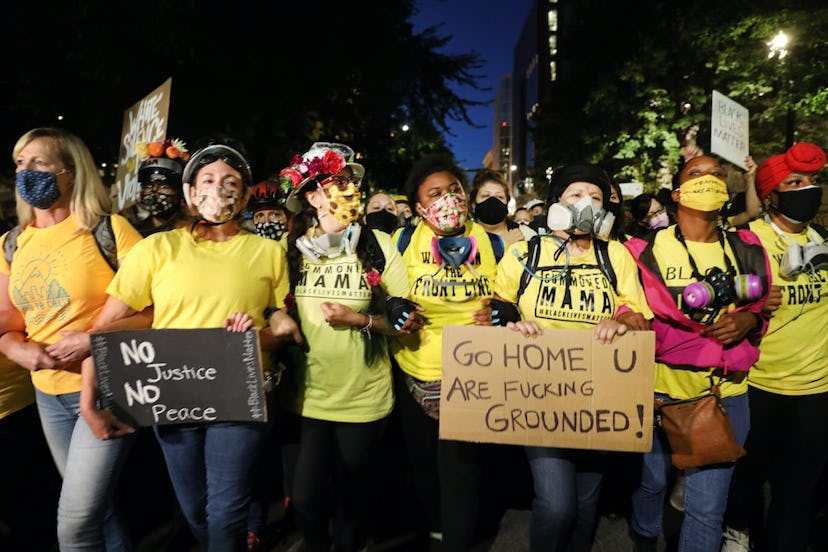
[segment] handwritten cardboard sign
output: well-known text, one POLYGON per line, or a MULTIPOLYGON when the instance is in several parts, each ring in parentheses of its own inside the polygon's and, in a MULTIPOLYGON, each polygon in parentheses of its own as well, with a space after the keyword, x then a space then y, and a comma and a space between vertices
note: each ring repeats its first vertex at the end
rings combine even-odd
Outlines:
POLYGON ((654 332, 629 332, 606 346, 595 341, 592 330, 546 330, 542 336, 530 339, 505 328, 458 326, 447 326, 443 333, 443 371, 440 413, 440 438, 467 441, 621 451, 650 451, 652 442, 654 365, 654 332))
POLYGON ((141 162, 135 152, 135 145, 139 142, 151 142, 165 139, 167 130, 172 78, 170 78, 130 108, 125 111, 119 153, 119 161, 116 180, 111 189, 114 212, 118 212, 134 204, 139 194, 138 171, 141 162))
POLYGON ((749 151, 749 111, 741 105, 715 90, 712 94, 711 139, 711 152, 720 155, 725 159, 746 170, 744 161, 749 151))
POLYGON ((111 408, 120 419, 135 426, 143 426, 220 421, 266 421, 266 409, 257 330, 240 333, 217 329, 180 329, 123 331, 92 334, 91 345, 100 397, 104 407, 111 408))

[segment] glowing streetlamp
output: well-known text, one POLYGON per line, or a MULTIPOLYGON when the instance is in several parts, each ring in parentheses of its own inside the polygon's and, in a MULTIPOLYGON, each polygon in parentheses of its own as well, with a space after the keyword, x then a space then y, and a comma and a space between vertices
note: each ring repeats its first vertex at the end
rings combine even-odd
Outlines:
POLYGON ((784 100, 787 104, 786 119, 786 148, 793 146, 795 135, 795 113, 793 109, 793 104, 792 83, 788 74, 788 69, 786 58, 790 52, 789 47, 790 39, 781 29, 770 41, 766 43, 769 49, 768 59, 774 59, 778 60, 784 94, 784 100))
POLYGON ((787 47, 789 43, 789 38, 783 31, 779 31, 770 41, 766 43, 769 48, 768 58, 772 59, 776 56, 780 61, 786 57, 789 51, 787 47))

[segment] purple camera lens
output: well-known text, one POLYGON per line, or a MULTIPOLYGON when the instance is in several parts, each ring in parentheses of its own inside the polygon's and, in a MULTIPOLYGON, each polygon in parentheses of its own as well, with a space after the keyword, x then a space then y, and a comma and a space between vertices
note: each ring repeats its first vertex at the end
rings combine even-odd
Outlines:
POLYGON ((682 293, 683 302, 690 307, 696 309, 704 307, 710 304, 714 296, 714 289, 706 282, 695 282, 685 287, 682 293))
POLYGON ((759 276, 752 274, 740 275, 735 277, 734 282, 735 290, 738 298, 744 301, 754 301, 759 299, 762 295, 762 284, 761 279, 759 276))

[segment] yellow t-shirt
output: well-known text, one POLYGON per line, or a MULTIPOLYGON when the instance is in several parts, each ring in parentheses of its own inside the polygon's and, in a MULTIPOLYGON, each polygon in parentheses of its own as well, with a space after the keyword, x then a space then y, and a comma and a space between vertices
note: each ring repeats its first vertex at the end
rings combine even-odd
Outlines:
MULTIPOLYGON (((365 339, 358 328, 335 330, 325 322, 320 305, 324 302, 340 303, 357 312, 365 312, 370 305, 371 291, 361 264, 356 255, 352 254, 314 262, 303 256, 300 279, 293 289, 303 333, 309 346, 304 377, 298 383, 296 400, 286 407, 305 417, 333 421, 360 423, 378 420, 388 415, 393 407, 393 388, 389 357, 382 358, 367 366, 364 357, 365 339)), ((389 235, 375 230, 374 234, 385 258, 385 264, 380 283, 389 296, 404 297, 408 291, 408 279, 405 266, 389 235)), ((373 334, 371 339, 385 339, 381 335, 373 334)))
POLYGON ((18 366, 10 361, 4 356, 0 354, 0 420, 13 413, 18 411, 31 404, 35 401, 34 389, 32 384, 30 372, 18 366))
POLYGON ((269 306, 282 307, 289 288, 285 252, 277 242, 243 231, 225 242, 196 239, 186 227, 150 235, 138 244, 124 260, 116 276, 106 291, 139 312, 150 305, 154 306, 153 329, 222 328, 225 320, 233 312, 244 312, 251 316, 255 327, 265 327, 264 310, 269 306))
MULTIPOLYGON (((544 328, 567 329, 590 329, 603 320, 613 317, 619 306, 624 305, 650 319, 653 317, 638 278, 637 266, 631 255, 623 245, 616 241, 609 241, 608 246, 609 259, 617 278, 617 294, 597 263, 593 243, 586 255, 570 258, 568 276, 552 281, 543 281, 537 278, 548 279, 558 275, 566 269, 566 256, 563 252, 556 261, 554 255, 560 243, 550 236, 542 237, 540 255, 535 273, 520 298, 518 303, 522 319, 533 320, 544 328)), ((525 270, 519 257, 526 256, 528 242, 519 242, 507 248, 503 258, 498 266, 494 289, 497 295, 510 302, 516 302, 520 282, 525 270)))
MULTIPOLYGON (((424 327, 415 334, 396 338, 394 345, 394 356, 403 371, 422 381, 435 381, 441 379, 442 331, 445 325, 473 325, 472 313, 484 307, 480 299, 493 297, 493 285, 497 264, 488 235, 480 226, 472 222, 466 222, 465 236, 472 236, 477 240, 478 254, 473 263, 476 275, 464 265, 457 269, 446 266, 441 269, 431 254, 432 238, 437 237, 425 223, 420 223, 413 232, 410 242, 402 256, 407 267, 411 299, 427 309, 422 313, 426 320, 424 327)), ((394 234, 393 242, 397 243, 401 229, 394 234)))
MULTIPOLYGON (((62 330, 88 331, 105 303, 106 297, 105 289, 115 275, 101 253, 91 232, 81 232, 74 218, 70 216, 59 223, 45 228, 27 227, 18 235, 17 248, 10 268, 4 257, 0 261, 0 271, 9 275, 9 295, 14 305, 24 316, 29 341, 47 344, 57 342, 61 337, 58 332, 62 330)), ((36 388, 45 393, 54 395, 76 392, 81 389, 80 362, 66 370, 39 370, 32 373, 32 380, 36 388)), ((111 220, 119 259, 124 257, 142 237, 123 216, 112 215, 111 220)))
POLYGON ((785 280, 779 274, 779 265, 788 244, 796 243, 802 246, 809 241, 807 230, 796 234, 784 233, 788 241, 782 240, 766 220, 758 219, 749 224, 750 229, 759 237, 768 254, 771 268, 772 284, 782 287, 782 302, 778 310, 773 313, 768 330, 760 343, 760 358, 748 374, 748 384, 768 392, 786 395, 804 395, 828 392, 828 284, 828 270, 820 270, 811 276, 807 273, 800 274, 793 280, 785 280))
MULTIPOLYGON (((706 274, 707 269, 715 266, 723 270, 727 269, 724 257, 725 251, 733 267, 738 266, 728 242, 724 239, 724 250, 719 241, 709 243, 686 241, 687 250, 676 238, 674 225, 657 233, 653 248, 655 258, 660 268, 662 277, 670 293, 675 297, 677 307, 682 308, 682 292, 686 286, 697 281, 693 276, 688 254, 688 250, 702 275, 706 274)), ((695 367, 670 365, 656 362, 655 390, 677 399, 690 398, 704 394, 710 387, 709 370, 695 367)), ((743 372, 730 372, 720 386, 722 397, 741 395, 747 391, 747 382, 743 372)), ((730 305, 716 311, 714 319, 734 306, 730 305)), ((714 381, 718 382, 719 378, 715 376, 714 381)))

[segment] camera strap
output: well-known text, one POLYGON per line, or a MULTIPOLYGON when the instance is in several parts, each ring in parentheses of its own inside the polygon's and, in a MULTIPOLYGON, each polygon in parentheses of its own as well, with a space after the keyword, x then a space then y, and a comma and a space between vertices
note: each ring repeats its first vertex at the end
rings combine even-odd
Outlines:
MULTIPOLYGON (((699 271, 696 263, 691 254, 678 225, 675 225, 675 237, 680 242, 687 252, 688 256, 688 260, 691 267, 693 277, 700 281, 704 279, 699 271)), ((724 233, 719 229, 717 228, 718 240, 723 253, 724 260, 727 273, 732 276, 736 276, 736 271, 731 261, 726 252, 724 244, 724 233)))

